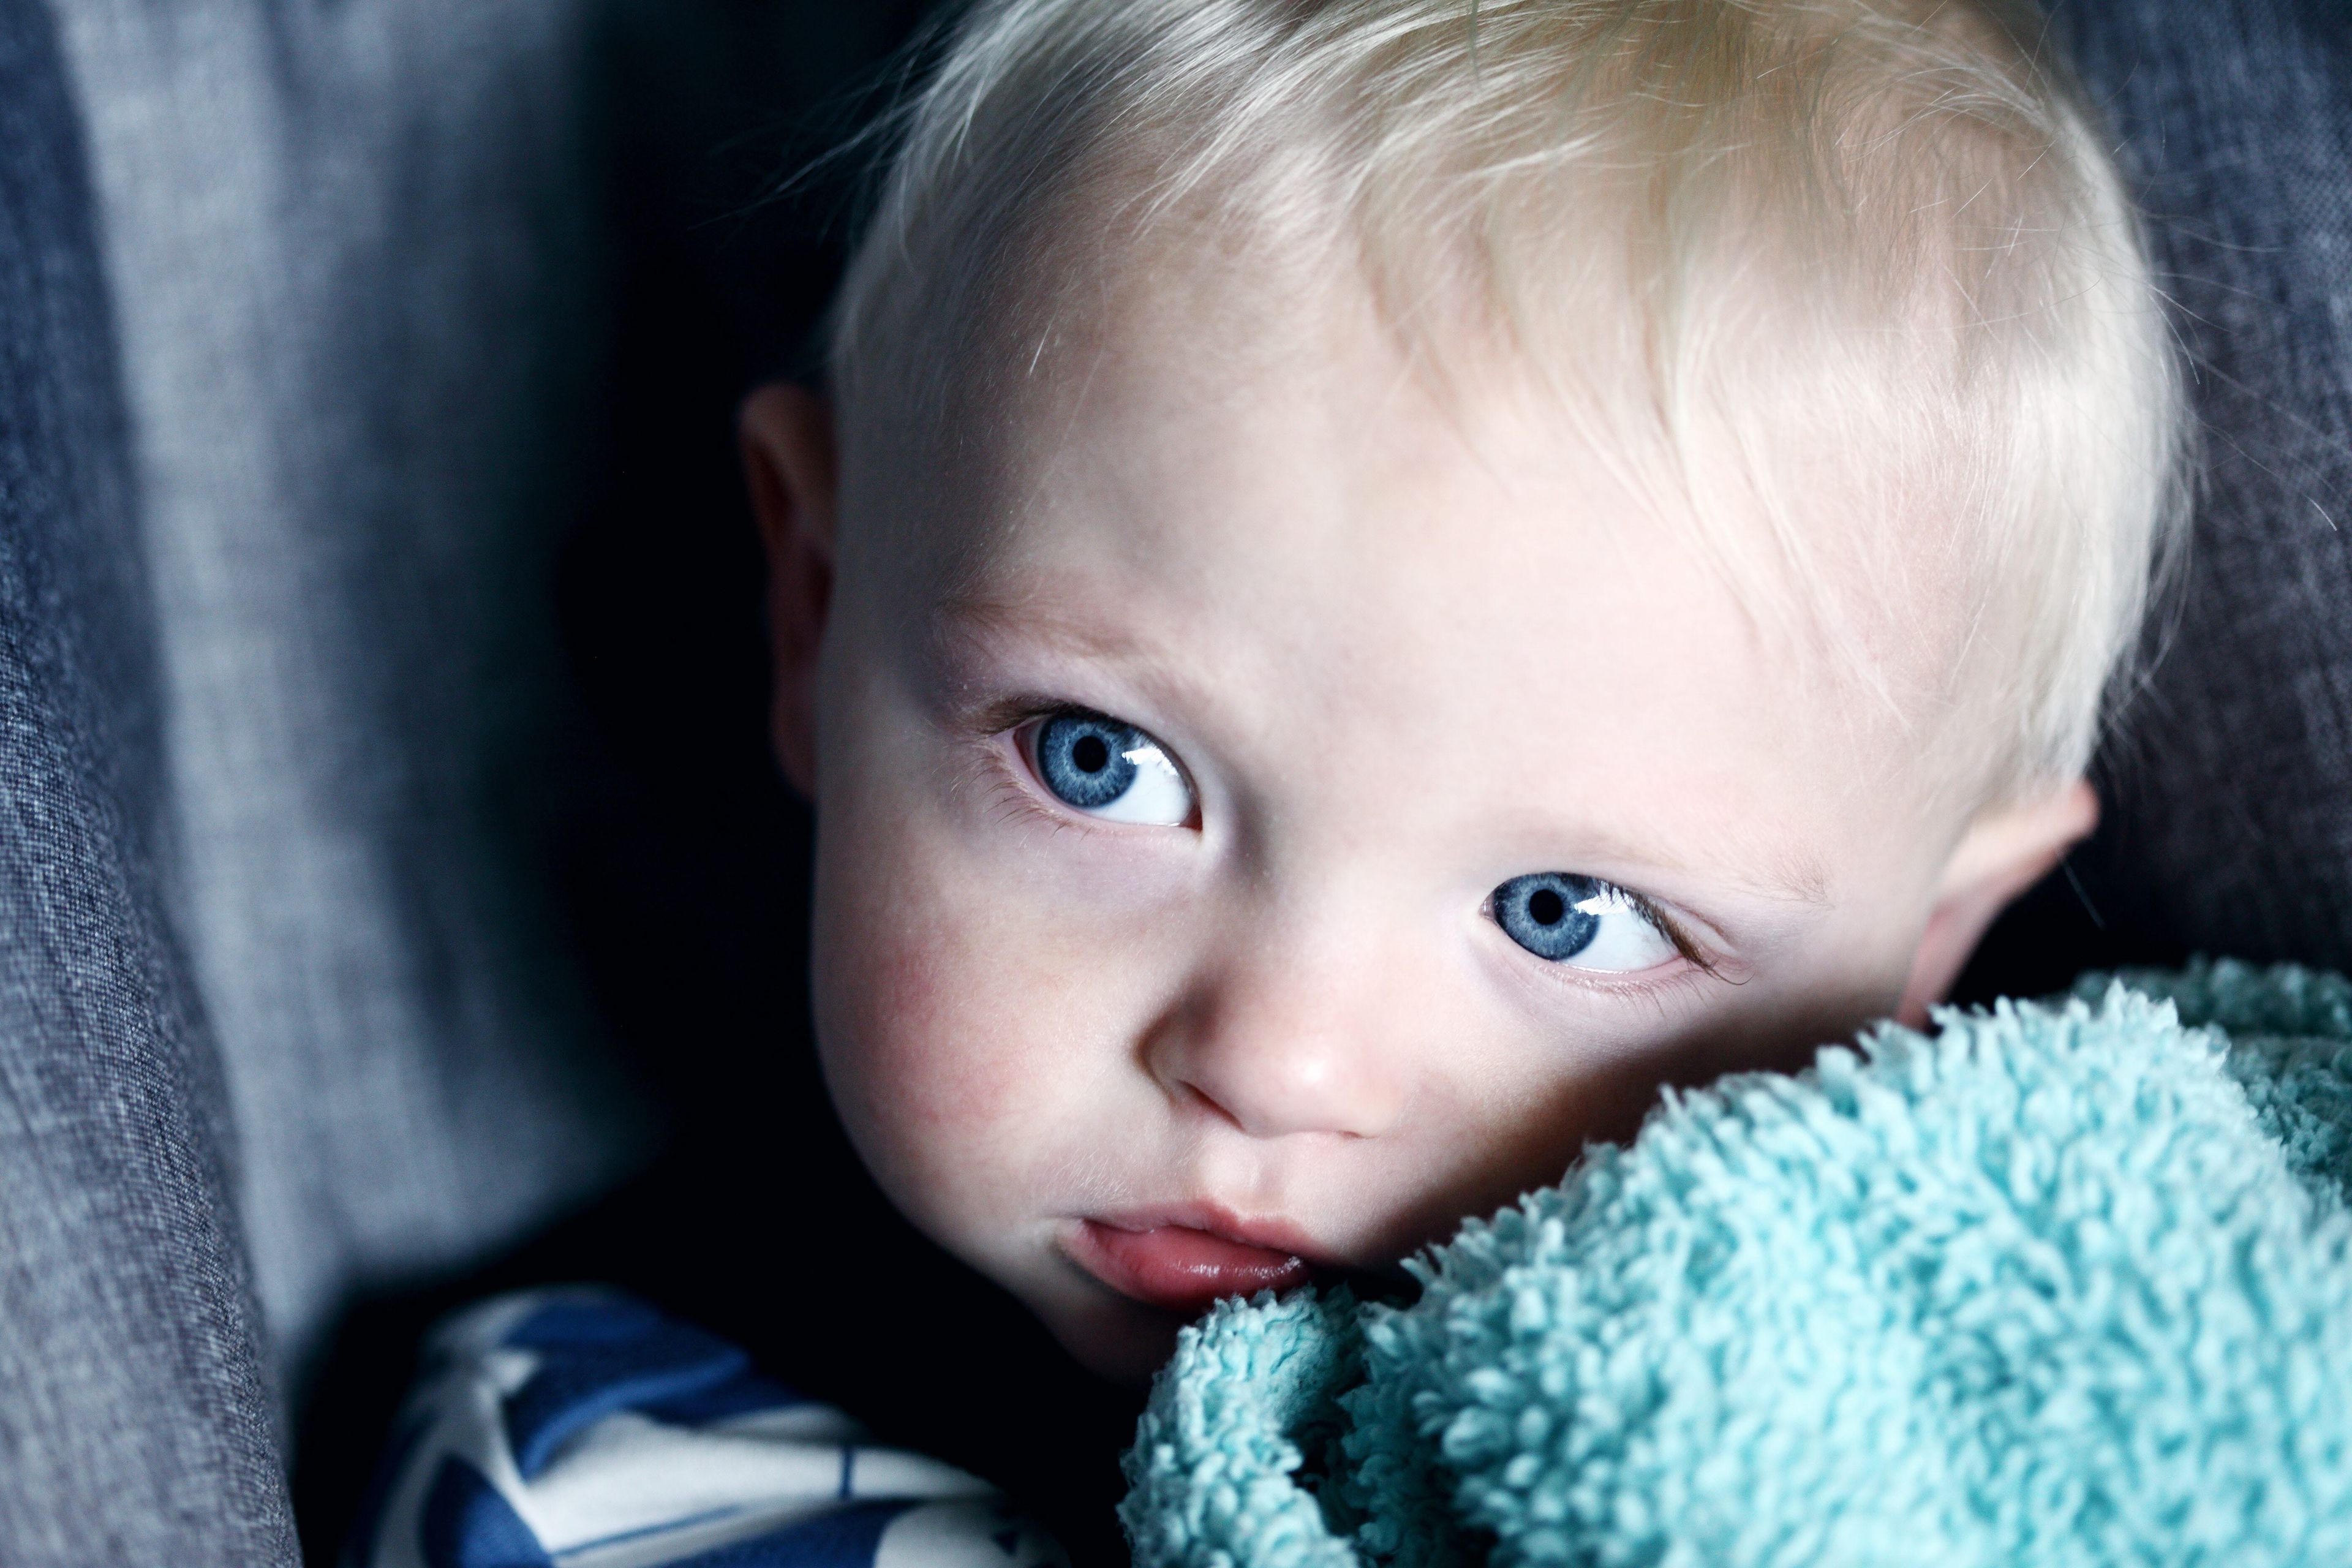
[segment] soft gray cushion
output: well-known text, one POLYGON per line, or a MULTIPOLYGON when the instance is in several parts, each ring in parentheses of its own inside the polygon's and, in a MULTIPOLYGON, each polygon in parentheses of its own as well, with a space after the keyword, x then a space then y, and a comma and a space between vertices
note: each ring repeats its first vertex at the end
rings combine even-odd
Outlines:
POLYGON ((164 691, 163 731, 174 829, 170 896, 220 1048, 239 1142, 239 1191, 258 1292, 289 1396, 352 1293, 446 1271, 492 1253, 625 1169, 645 1132, 602 1037, 559 921, 551 862, 579 737, 552 617, 557 544, 582 511, 604 413, 612 309, 591 40, 598 8, 558 0, 76 0, 57 9, 86 119, 119 317, 164 691))
POLYGON ((2110 822, 2084 862, 2090 898, 2109 928, 2100 957, 2163 960, 2195 951, 2352 969, 2352 8, 2336 0, 2071 0, 2056 13, 2062 34, 2139 169, 2157 260, 2193 372, 2207 454, 2185 593, 2149 688, 2108 760, 2110 822))

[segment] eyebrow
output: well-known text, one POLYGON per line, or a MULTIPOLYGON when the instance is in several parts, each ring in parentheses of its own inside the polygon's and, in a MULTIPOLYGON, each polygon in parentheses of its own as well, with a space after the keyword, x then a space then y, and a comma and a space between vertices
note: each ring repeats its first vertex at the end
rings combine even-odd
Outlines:
POLYGON ((1750 884, 1757 891, 1816 907, 1824 907, 1830 902, 1828 876, 1816 858, 1801 852, 1781 858, 1777 876, 1765 882, 1750 884))
POLYGON ((1776 901, 1821 907, 1830 904, 1829 879, 1818 858, 1801 849, 1748 857, 1730 855, 1696 858, 1669 855, 1601 833, 1588 839, 1594 850, 1626 863, 1647 866, 1674 874, 1721 878, 1748 893, 1776 901))
POLYGON ((1136 652, 1134 637, 1107 632, 1094 625, 1058 615, 1039 603, 1047 595, 1036 591, 1015 597, 967 585, 949 591, 937 602, 931 636, 934 641, 950 641, 989 634, 1034 637, 1074 655, 1098 657, 1136 652))
MULTIPOLYGON (((1196 710, 1213 702, 1213 693, 1166 658, 1155 641, 1127 626, 1063 614, 1050 605, 1056 594, 1050 587, 1011 595, 965 585, 942 595, 935 602, 923 640, 929 657, 943 670, 954 670, 965 657, 989 658, 997 644, 1027 644, 1076 662, 1093 663, 1121 670, 1141 689, 1173 708, 1196 710)), ((1028 690, 966 710, 965 720, 984 729, 1000 727, 1036 710, 1052 693, 1028 690)))

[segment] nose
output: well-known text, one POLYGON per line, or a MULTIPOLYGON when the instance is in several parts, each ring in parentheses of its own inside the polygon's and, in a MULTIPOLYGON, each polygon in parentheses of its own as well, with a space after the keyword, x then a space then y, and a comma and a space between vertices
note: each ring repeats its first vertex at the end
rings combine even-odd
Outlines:
POLYGON ((1403 1111, 1408 1089, 1404 1055, 1392 1045, 1402 1020, 1385 1005, 1380 964, 1301 952, 1286 944, 1266 943, 1207 966, 1150 1030, 1143 1044, 1146 1068, 1174 1098, 1197 1102, 1252 1137, 1271 1139, 1310 1132, 1370 1138, 1392 1130, 1403 1111))

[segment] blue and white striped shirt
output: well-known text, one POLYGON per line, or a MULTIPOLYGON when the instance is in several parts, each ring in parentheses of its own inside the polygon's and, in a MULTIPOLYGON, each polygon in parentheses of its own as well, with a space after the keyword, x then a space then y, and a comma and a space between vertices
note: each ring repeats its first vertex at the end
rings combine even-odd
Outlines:
POLYGON ((583 1287, 509 1295, 470 1309, 439 1328, 346 1554, 347 1568, 1067 1568, 1060 1547, 979 1479, 919 1454, 875 1444, 845 1415, 760 1374, 740 1348, 619 1293, 583 1287))

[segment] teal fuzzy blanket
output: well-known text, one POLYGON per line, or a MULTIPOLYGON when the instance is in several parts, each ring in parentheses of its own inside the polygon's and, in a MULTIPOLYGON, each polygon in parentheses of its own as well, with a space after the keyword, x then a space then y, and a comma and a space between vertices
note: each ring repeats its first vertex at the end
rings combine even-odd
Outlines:
POLYGON ((1139 1568, 1428 1568, 1439 1564, 1843 1568, 1846 1565, 2349 1564, 2352 1550, 2352 986, 2333 975, 2220 963, 2084 983, 2070 1000, 1944 1014, 1933 1037, 1887 1026, 1795 1077, 1748 1075, 1669 1099, 1629 1147, 1592 1149, 1565 1182, 1464 1231, 1412 1268, 1423 1289, 1411 1307, 1358 1304, 1340 1291, 1226 1303, 1184 1334, 1140 1424, 1123 1512, 1139 1568))

